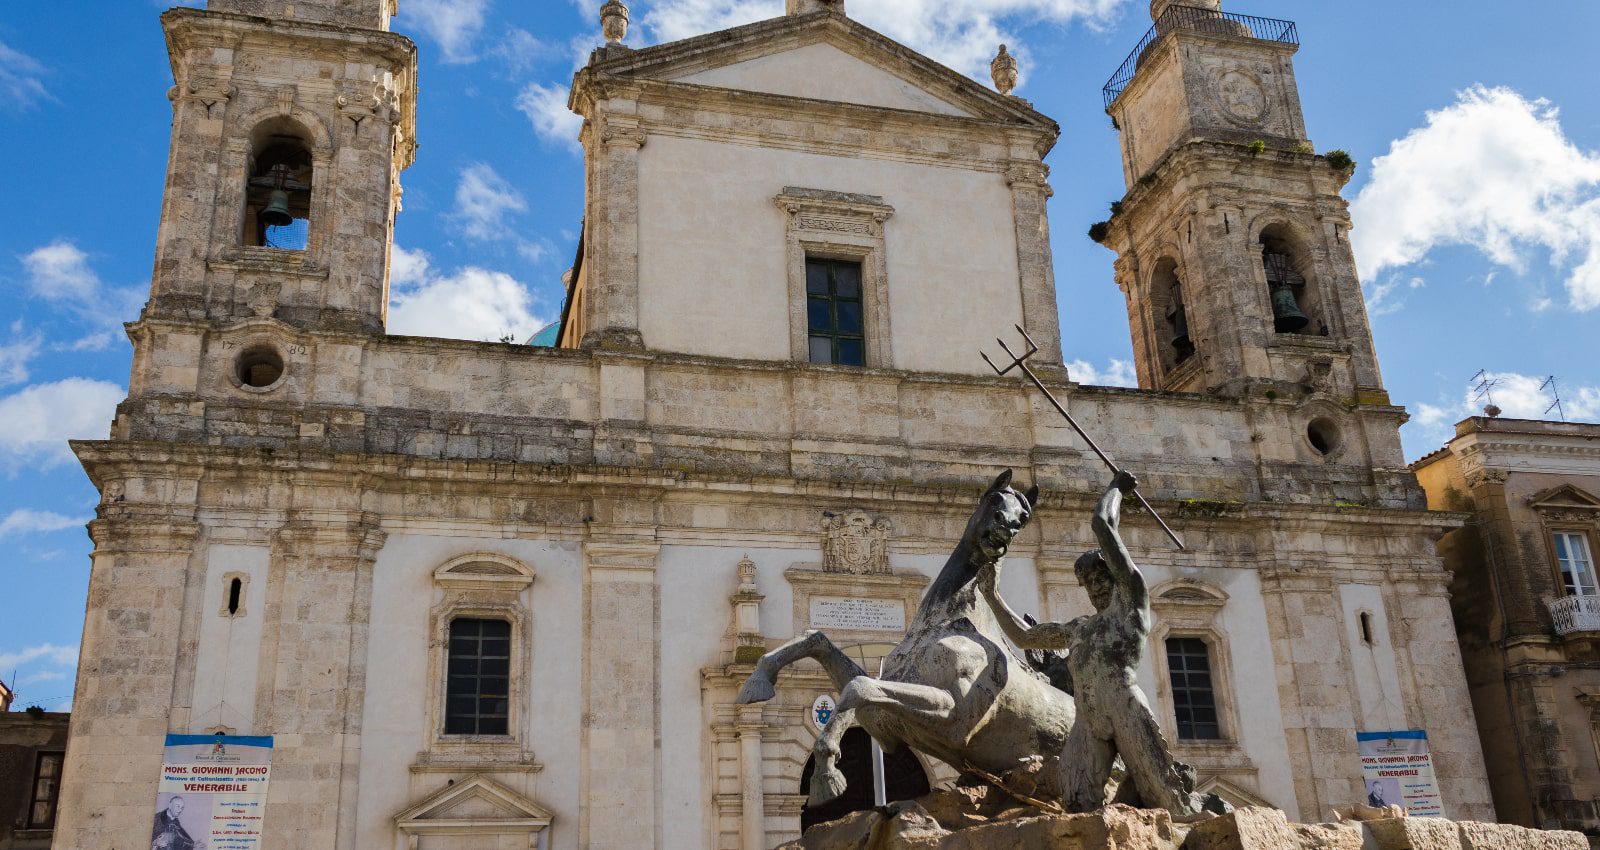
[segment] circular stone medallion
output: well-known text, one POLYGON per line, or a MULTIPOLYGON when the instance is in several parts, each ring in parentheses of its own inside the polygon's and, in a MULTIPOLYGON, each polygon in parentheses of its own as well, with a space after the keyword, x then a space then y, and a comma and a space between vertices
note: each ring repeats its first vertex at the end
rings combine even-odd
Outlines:
POLYGON ((1254 75, 1235 69, 1226 71, 1217 76, 1214 81, 1217 100, 1227 116, 1238 123, 1254 126, 1261 124, 1267 112, 1267 98, 1262 86, 1254 75))

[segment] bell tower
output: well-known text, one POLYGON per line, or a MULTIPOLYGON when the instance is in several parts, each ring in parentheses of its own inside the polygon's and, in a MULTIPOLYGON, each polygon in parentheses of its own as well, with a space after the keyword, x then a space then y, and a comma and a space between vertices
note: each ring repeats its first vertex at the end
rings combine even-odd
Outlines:
POLYGON ((227 325, 248 319, 269 318, 306 330, 382 333, 392 228, 399 205, 399 172, 411 163, 414 146, 416 52, 411 40, 387 30, 397 0, 211 0, 207 9, 175 8, 162 15, 174 77, 172 139, 151 296, 142 318, 227 325))
POLYGON ((1091 235, 1117 253, 1116 280, 1126 295, 1140 385, 1150 389, 1295 399, 1317 392, 1341 403, 1387 405, 1349 241, 1350 219, 1341 191, 1354 169, 1342 152, 1319 157, 1306 134, 1292 61, 1300 40, 1294 22, 1226 13, 1218 0, 1152 0, 1154 25, 1105 88, 1106 107, 1120 133, 1127 194, 1091 235))

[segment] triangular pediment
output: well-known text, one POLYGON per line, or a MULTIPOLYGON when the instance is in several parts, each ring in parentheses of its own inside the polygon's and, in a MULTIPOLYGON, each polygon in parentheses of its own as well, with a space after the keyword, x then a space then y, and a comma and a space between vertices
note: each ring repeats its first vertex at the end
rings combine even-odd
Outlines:
POLYGON ((1020 99, 1001 94, 848 18, 826 13, 786 16, 652 47, 608 55, 588 69, 594 73, 932 114, 1020 124, 1056 131, 1056 124, 1020 99))
POLYGON ((1214 794, 1236 808, 1254 807, 1275 808, 1272 803, 1245 789, 1220 777, 1212 777, 1200 783, 1196 790, 1202 794, 1214 794))
POLYGON ((461 832, 535 832, 549 825, 552 814, 527 798, 482 775, 477 775, 441 789, 395 817, 396 824, 407 833, 422 832, 446 833, 461 832))
POLYGON ((946 101, 924 88, 824 40, 790 49, 676 77, 675 81, 730 89, 963 117, 973 117, 971 112, 946 101))
POLYGON ((1528 506, 1537 509, 1574 509, 1600 511, 1600 499, 1575 486, 1568 484, 1542 491, 1528 498, 1528 506))

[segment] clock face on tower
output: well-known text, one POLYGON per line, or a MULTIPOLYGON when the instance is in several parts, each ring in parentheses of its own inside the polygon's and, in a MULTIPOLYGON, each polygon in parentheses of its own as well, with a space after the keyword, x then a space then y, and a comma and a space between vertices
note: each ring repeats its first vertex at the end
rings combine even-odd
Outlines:
POLYGON ((1253 127, 1262 124, 1268 110, 1267 96, 1259 80, 1251 73, 1238 69, 1228 69, 1213 76, 1213 91, 1223 114, 1233 122, 1244 126, 1253 127))

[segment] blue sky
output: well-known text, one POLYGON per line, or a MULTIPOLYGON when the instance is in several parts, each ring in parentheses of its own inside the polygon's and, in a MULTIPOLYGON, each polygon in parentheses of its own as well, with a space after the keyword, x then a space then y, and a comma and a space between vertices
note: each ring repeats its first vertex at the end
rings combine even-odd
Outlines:
MULTIPOLYGON (((1600 16, 1594 0, 1542 0, 1535 15, 1492 2, 1229 0, 1229 11, 1298 20, 1304 45, 1295 62, 1310 134, 1320 149, 1346 148, 1361 164, 1346 196, 1355 202, 1355 240, 1387 388, 1415 417, 1404 433, 1408 457, 1437 448, 1473 408, 1468 379, 1482 368, 1498 377, 1493 399, 1511 415, 1540 416, 1550 400, 1538 385, 1555 374, 1571 419, 1600 417, 1600 94, 1585 63, 1600 16)), ((64 446, 66 437, 103 437, 126 384, 131 350, 119 324, 134 318, 147 293, 168 141, 170 72, 157 16, 164 5, 144 0, 74 0, 45 15, 26 3, 0 5, 0 162, 6 163, 0 239, 0 546, 0 678, 16 682, 21 704, 69 705, 91 550, 84 528, 96 493, 64 446)), ((398 225, 392 330, 473 338, 526 337, 559 310, 560 275, 572 258, 583 197, 575 121, 562 109, 572 70, 600 40, 596 0, 404 0, 396 26, 421 46, 418 163, 404 175, 405 208, 398 225)), ((1084 382, 1128 383, 1130 350, 1124 303, 1112 280, 1111 255, 1082 235, 1123 192, 1115 135, 1101 107, 1100 89, 1150 23, 1143 0, 846 0, 853 17, 987 82, 986 59, 1005 40, 1022 61, 1022 95, 1063 124, 1063 139, 1051 157, 1055 259, 1067 359, 1084 382)), ((637 0, 629 43, 650 44, 780 13, 782 0, 637 0)))

